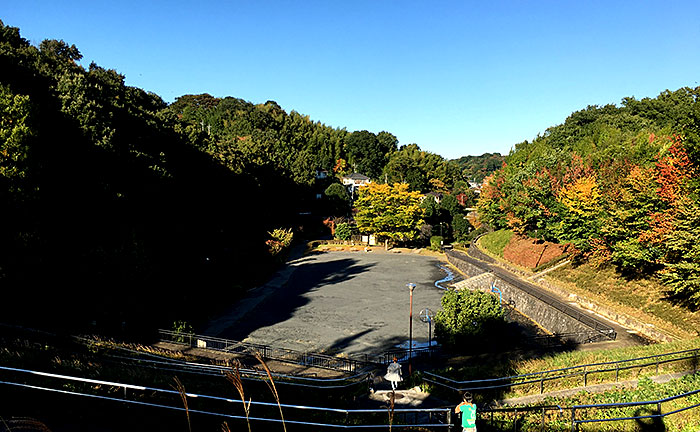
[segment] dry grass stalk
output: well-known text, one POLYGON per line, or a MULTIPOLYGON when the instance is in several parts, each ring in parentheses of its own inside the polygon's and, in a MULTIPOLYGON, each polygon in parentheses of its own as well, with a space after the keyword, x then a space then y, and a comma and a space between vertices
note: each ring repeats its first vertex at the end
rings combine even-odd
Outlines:
POLYGON ((226 379, 231 382, 238 392, 242 401, 246 418, 247 425, 248 427, 248 431, 251 432, 251 428, 249 420, 250 406, 252 401, 252 397, 246 404, 246 402, 243 384, 240 371, 240 363, 238 360, 234 360, 232 367, 234 372, 228 371, 225 372, 226 379))
POLYGON ((175 385, 172 387, 179 393, 183 403, 185 409, 187 420, 189 432, 192 432, 188 405, 187 396, 184 385, 181 382, 178 377, 174 377, 175 385))
POLYGON ((389 423, 389 431, 391 432, 392 430, 394 415, 395 411, 395 393, 393 390, 390 394, 389 400, 389 404, 387 407, 388 411, 389 423))
POLYGON ((265 381, 274 397, 277 403, 279 409, 283 427, 284 431, 286 432, 286 425, 284 419, 279 396, 276 387, 269 368, 265 362, 262 356, 259 352, 255 352, 255 357, 261 364, 266 372, 268 378, 269 379, 265 381))
POLYGON ((16 418, 11 418, 7 423, 4 419, 0 418, 0 420, 5 429, 0 428, 0 431, 16 431, 41 432, 51 432, 51 430, 42 422, 32 418, 26 417, 14 417, 16 418))

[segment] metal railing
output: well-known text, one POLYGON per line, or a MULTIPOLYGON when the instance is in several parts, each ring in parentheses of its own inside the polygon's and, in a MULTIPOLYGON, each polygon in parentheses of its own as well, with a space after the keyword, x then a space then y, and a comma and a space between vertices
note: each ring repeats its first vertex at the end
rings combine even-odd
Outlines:
POLYGON ((391 411, 393 422, 389 423, 389 409, 345 409, 266 402, 248 401, 187 392, 183 393, 173 390, 70 376, 45 372, 0 366, 0 372, 11 377, 0 380, 0 385, 39 391, 73 395, 125 404, 132 404, 219 417, 226 419, 246 420, 245 416, 230 415, 232 404, 250 404, 251 408, 247 420, 254 422, 269 422, 337 429, 379 429, 415 427, 449 429, 452 425, 452 408, 396 408, 391 411), (278 418, 278 408, 285 410, 285 421, 278 418), (188 403, 187 409, 182 406, 182 396, 186 396, 188 403), (299 414, 289 416, 291 412, 299 414))
MULTIPOLYGON (((206 364, 161 358, 157 360, 118 356, 107 356, 105 360, 119 365, 152 369, 164 373, 183 373, 202 376, 217 377, 225 376, 226 372, 233 372, 232 368, 228 366, 206 364)), ((282 374, 270 372, 277 385, 283 385, 319 389, 347 389, 355 386, 368 385, 369 373, 358 373, 351 376, 345 376, 337 378, 323 378, 282 374)), ((238 368, 242 380, 251 381, 259 381, 267 377, 267 373, 256 369, 238 368)))
POLYGON ((588 377, 593 374, 608 373, 615 372, 615 381, 619 380, 620 371, 654 366, 657 376, 659 372, 659 366, 664 364, 685 361, 690 361, 689 370, 698 370, 700 355, 700 348, 622 360, 587 364, 505 377, 471 380, 456 380, 428 372, 422 372, 434 379, 423 378, 424 381, 459 392, 470 391, 505 389, 530 384, 539 384, 540 394, 544 393, 544 383, 550 381, 554 381, 581 375, 583 387, 588 386, 588 377))
POLYGON ((571 407, 571 432, 578 431, 578 424, 595 423, 610 422, 632 420, 641 420, 648 419, 652 420, 659 419, 691 409, 700 407, 700 403, 696 403, 692 405, 683 407, 666 413, 662 413, 662 404, 671 401, 687 398, 696 394, 700 393, 700 389, 679 395, 652 401, 628 402, 620 403, 598 404, 578 405, 571 407), (656 409, 649 414, 607 418, 600 418, 576 419, 576 412, 585 409, 596 409, 598 410, 628 408, 637 406, 641 407, 648 406, 654 406, 656 409))
POLYGON ((259 354, 262 358, 275 360, 308 366, 350 372, 358 372, 369 368, 373 368, 383 364, 381 358, 365 355, 361 358, 355 358, 329 355, 320 353, 298 351, 290 349, 274 347, 267 345, 244 342, 189 333, 178 332, 160 329, 158 333, 161 341, 166 342, 186 345, 190 347, 211 349, 234 354, 249 355, 259 354))
MULTIPOLYGON (((700 403, 694 403, 666 412, 662 412, 662 404, 676 400, 685 399, 700 393, 700 390, 694 390, 682 394, 657 400, 600 404, 575 405, 568 407, 564 407, 557 405, 549 405, 497 408, 484 408, 479 410, 477 424, 487 424, 504 432, 509 430, 516 431, 546 431, 551 423, 556 423, 560 428, 562 424, 569 424, 571 432, 577 432, 580 424, 621 422, 626 421, 663 420, 663 418, 692 409, 700 407, 700 403), (620 416, 618 410, 632 407, 652 407, 647 413, 639 409, 634 415, 620 416), (614 414, 608 417, 599 416, 581 416, 582 412, 586 412, 590 410, 608 410, 614 414)), ((664 425, 655 424, 659 428, 654 430, 666 430, 664 425)))

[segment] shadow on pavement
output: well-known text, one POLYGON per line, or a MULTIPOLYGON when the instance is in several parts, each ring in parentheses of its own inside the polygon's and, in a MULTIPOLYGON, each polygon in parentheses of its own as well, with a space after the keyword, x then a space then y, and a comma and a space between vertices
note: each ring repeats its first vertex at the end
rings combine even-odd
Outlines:
POLYGON ((238 340, 243 340, 251 333, 260 328, 270 326, 287 320, 293 316, 298 309, 309 303, 309 299, 303 295, 322 286, 333 285, 351 279, 356 275, 370 270, 373 264, 357 264, 358 260, 347 258, 332 261, 311 263, 306 261, 302 268, 292 274, 287 282, 273 292, 264 300, 250 311, 246 312, 244 318, 238 321, 235 326, 225 330, 218 336, 238 340))

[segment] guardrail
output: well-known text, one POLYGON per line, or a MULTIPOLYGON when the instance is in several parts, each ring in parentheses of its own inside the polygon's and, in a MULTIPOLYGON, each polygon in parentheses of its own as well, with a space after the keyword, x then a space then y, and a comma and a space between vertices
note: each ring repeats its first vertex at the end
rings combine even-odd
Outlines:
MULTIPOLYGON (((630 402, 619 403, 599 404, 578 405, 571 407, 571 431, 574 432, 578 430, 578 424, 610 422, 630 420, 657 419, 662 419, 665 417, 695 408, 700 407, 700 403, 698 403, 668 412, 662 414, 662 403, 689 397, 694 395, 700 393, 700 389, 679 395, 652 401, 630 402), (576 411, 584 409, 616 409, 634 407, 637 406, 656 406, 656 410, 649 414, 620 417, 576 420, 576 411)), ((656 430, 662 430, 660 427, 656 430)))
MULTIPOLYGON (((479 428, 483 423, 504 432, 509 430, 516 431, 526 430, 531 431, 537 430, 542 431, 548 430, 548 425, 554 423, 558 425, 557 430, 561 430, 562 425, 569 424, 571 432, 577 432, 580 424, 605 423, 630 421, 659 420, 663 421, 663 418, 692 409, 700 407, 700 403, 695 403, 667 412, 662 412, 662 404, 676 400, 688 398, 700 393, 700 390, 695 390, 678 395, 657 400, 646 401, 577 405, 566 407, 562 407, 558 405, 549 405, 503 408, 485 408, 478 410, 477 415, 479 428), (584 410, 608 410, 614 413, 609 417, 579 417, 584 410), (654 407, 646 413, 638 410, 635 415, 619 416, 619 410, 633 407, 654 407)), ((666 430, 665 425, 657 424, 647 425, 648 430, 666 430)), ((642 425, 639 430, 647 430, 642 425)))
POLYGON ((258 344, 195 334, 178 332, 160 329, 158 331, 160 341, 185 345, 191 347, 212 349, 234 354, 253 355, 257 354, 266 359, 270 359, 308 366, 351 372, 356 372, 386 364, 380 359, 367 355, 360 358, 343 357, 311 352, 303 352, 290 349, 273 347, 268 345, 258 344))
POLYGON ((468 391, 491 390, 508 388, 530 384, 539 384, 540 394, 544 393, 544 386, 545 382, 580 376, 582 377, 584 387, 588 386, 588 377, 593 374, 615 372, 615 381, 619 381, 619 372, 625 370, 655 366, 657 375, 659 371, 659 366, 664 364, 685 361, 690 361, 690 368, 694 370, 698 369, 700 357, 700 348, 616 361, 594 363, 512 376, 486 379, 470 380, 456 380, 428 372, 422 373, 435 379, 422 378, 424 381, 459 392, 468 391), (455 386, 467 384, 461 388, 455 386))
MULTIPOLYGON (((104 360, 117 363, 126 366, 151 368, 160 372, 175 373, 183 373, 202 376, 221 377, 227 372, 233 371, 231 367, 227 366, 187 362, 179 360, 165 359, 153 360, 119 356, 109 356, 104 360)), ((369 373, 360 373, 350 376, 345 376, 337 378, 320 378, 314 377, 282 374, 270 372, 277 385, 284 385, 328 390, 345 389, 360 385, 368 385, 369 373)), ((267 376, 267 373, 255 369, 239 368, 239 372, 242 380, 253 381, 259 381, 267 376)))
POLYGON ((10 379, 0 379, 0 385, 29 389, 39 391, 73 395, 125 404, 131 404, 219 417, 225 419, 246 420, 246 416, 230 414, 232 404, 248 404, 252 407, 247 421, 282 423, 290 425, 312 426, 316 428, 349 429, 384 429, 414 427, 449 429, 452 425, 452 408, 396 408, 391 411, 393 422, 389 424, 389 410, 385 408, 381 409, 344 409, 265 402, 247 401, 195 393, 183 393, 173 390, 77 377, 45 372, 0 366, 0 373, 11 375, 10 379), (285 409, 285 421, 278 418, 279 409, 285 409), (188 404, 187 409, 182 406, 182 395, 187 396, 188 404), (298 417, 289 416, 290 411, 298 413, 298 417), (53 381, 57 381, 53 387, 48 385, 53 381), (322 418, 325 422, 313 421, 322 418), (17 380, 21 375, 25 380, 17 380), (380 419, 386 419, 386 423, 382 423, 380 419), (115 397, 116 393, 122 397, 115 397), (335 421, 329 422, 332 417, 335 421))

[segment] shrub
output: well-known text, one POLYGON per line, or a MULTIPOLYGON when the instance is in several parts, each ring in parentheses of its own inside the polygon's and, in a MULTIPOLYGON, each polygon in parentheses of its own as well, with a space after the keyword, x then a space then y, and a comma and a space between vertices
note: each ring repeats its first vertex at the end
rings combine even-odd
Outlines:
POLYGON ((441 250, 441 249, 443 242, 443 237, 441 236, 432 236, 430 239, 430 248, 433 250, 441 250))
POLYGON ((182 343, 186 341, 186 336, 190 336, 194 334, 194 330, 192 326, 188 322, 184 321, 174 321, 172 331, 176 334, 173 341, 182 343))
POLYGON ((495 331, 501 328, 504 323, 504 312, 497 297, 491 294, 479 291, 461 291, 449 290, 444 295, 441 302, 443 309, 437 312, 435 319, 435 333, 438 340, 444 345, 449 347, 465 349, 478 340, 483 340, 495 331))
POLYGON ((266 243, 272 256, 276 256, 285 250, 291 245, 293 238, 293 233, 292 229, 284 229, 280 228, 268 233, 272 239, 267 240, 266 243))
POLYGON ((335 238, 342 240, 350 240, 354 230, 352 225, 348 223, 341 223, 336 226, 335 233, 335 238))

